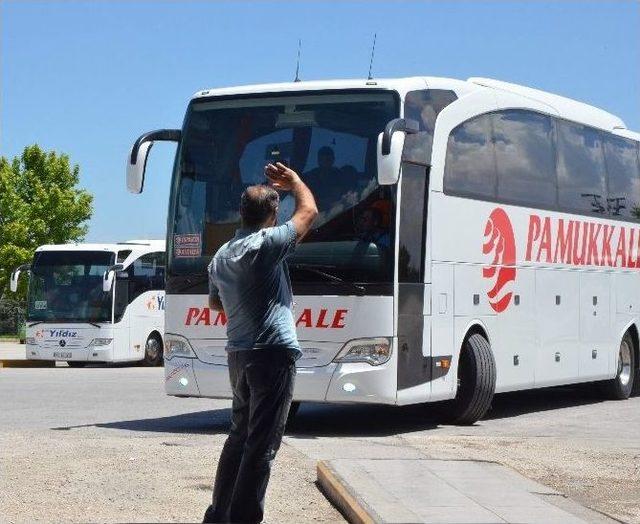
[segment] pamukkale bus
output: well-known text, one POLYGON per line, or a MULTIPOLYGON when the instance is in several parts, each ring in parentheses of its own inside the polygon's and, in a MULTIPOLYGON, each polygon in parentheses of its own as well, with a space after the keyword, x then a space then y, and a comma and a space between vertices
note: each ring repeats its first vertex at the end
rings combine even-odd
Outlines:
MULTIPOLYGON (((132 192, 142 192, 148 149, 157 141, 177 142, 169 210, 165 360, 166 393, 174 396, 231 397, 225 354, 225 316, 207 308, 207 265, 215 252, 239 228, 239 197, 246 186, 264 182, 263 165, 278 159, 298 171, 316 195, 320 214, 313 228, 288 261, 295 299, 294 315, 304 356, 299 360, 294 401, 404 405, 449 400, 446 412, 457 423, 473 423, 486 413, 495 393, 590 381, 610 398, 627 399, 637 379, 640 312, 640 199, 639 134, 630 132, 621 119, 594 107, 542 91, 490 79, 472 78, 466 81, 418 76, 404 79, 302 82, 199 91, 190 101, 182 129, 164 129, 143 134, 135 142, 128 158, 127 185, 132 192)), ((283 193, 278 220, 286 220, 294 209, 291 197, 283 193)))
POLYGON ((11 278, 11 290, 16 291, 21 271, 29 274, 26 328, 26 355, 27 359, 66 361, 72 367, 80 367, 93 362, 113 362, 142 361, 147 365, 161 365, 163 356, 165 244, 164 240, 136 240, 115 244, 80 244, 44 245, 36 249, 32 263, 15 269, 11 278))

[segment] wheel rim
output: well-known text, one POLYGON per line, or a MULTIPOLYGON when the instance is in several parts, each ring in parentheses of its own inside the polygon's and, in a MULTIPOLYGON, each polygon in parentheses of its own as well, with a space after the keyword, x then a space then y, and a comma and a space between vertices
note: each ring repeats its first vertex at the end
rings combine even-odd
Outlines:
POLYGON ((151 360, 155 360, 158 358, 160 350, 160 345, 157 339, 153 338, 148 338, 146 345, 146 351, 147 357, 151 360))
POLYGON ((621 343, 620 348, 618 364, 618 376, 621 384, 624 386, 628 385, 631 377, 631 367, 632 361, 631 352, 631 348, 627 341, 623 340, 621 343))

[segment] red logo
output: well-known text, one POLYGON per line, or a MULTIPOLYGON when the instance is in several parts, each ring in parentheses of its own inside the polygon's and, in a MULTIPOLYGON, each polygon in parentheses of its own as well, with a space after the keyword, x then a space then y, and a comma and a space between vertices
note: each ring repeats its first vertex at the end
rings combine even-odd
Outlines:
POLYGON ((485 255, 494 253, 490 265, 483 268, 483 277, 491 281, 492 287, 487 293, 492 309, 498 313, 505 311, 510 304, 513 292, 505 289, 508 283, 515 281, 516 275, 515 263, 516 259, 516 249, 514 231, 510 220, 504 209, 497 208, 492 211, 485 225, 483 251, 485 255))

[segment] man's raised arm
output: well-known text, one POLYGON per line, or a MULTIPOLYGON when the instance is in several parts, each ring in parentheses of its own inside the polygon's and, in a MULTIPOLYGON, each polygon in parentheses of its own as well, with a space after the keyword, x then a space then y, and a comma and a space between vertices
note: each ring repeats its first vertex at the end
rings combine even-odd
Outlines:
POLYGON ((268 164, 265 169, 265 174, 270 180, 273 187, 279 190, 290 191, 294 197, 295 201, 295 210, 291 219, 295 227, 298 242, 307 234, 318 214, 318 210, 312 193, 296 172, 281 163, 268 164))

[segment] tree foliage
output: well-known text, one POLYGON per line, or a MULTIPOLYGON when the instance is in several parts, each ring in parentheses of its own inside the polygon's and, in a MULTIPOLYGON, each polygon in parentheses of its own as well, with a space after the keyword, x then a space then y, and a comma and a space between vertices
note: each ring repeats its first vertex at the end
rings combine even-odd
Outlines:
MULTIPOLYGON (((30 262, 37 247, 44 244, 56 244, 83 240, 88 228, 86 223, 91 216, 93 196, 86 191, 78 188, 79 176, 79 166, 70 164, 68 156, 51 151, 45 152, 37 144, 25 148, 21 156, 10 161, 4 157, 0 157, 0 297, 6 296, 11 271, 19 265, 30 262)), ((19 297, 24 297, 24 278, 22 280, 19 297)))

